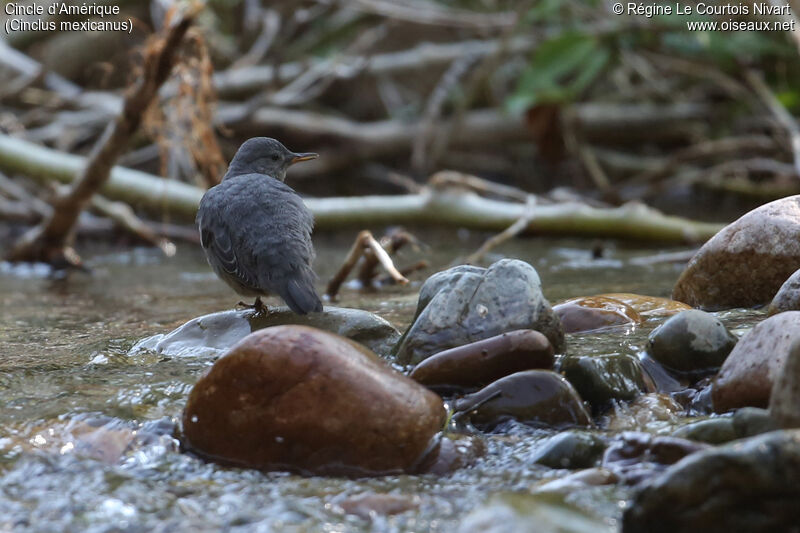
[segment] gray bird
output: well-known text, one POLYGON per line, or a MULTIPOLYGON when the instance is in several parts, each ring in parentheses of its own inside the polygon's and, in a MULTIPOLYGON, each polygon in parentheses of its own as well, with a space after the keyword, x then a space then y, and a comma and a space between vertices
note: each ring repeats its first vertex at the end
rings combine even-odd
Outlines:
POLYGON ((311 238, 313 216, 297 193, 284 182, 288 167, 295 163, 316 158, 316 153, 293 153, 273 138, 256 137, 244 142, 233 158, 220 184, 209 189, 201 200, 196 219, 200 231, 201 243, 210 265, 218 277, 243 296, 257 296, 253 307, 259 313, 267 311, 259 296, 278 294, 294 312, 300 314, 322 310, 322 304, 314 288, 315 275, 312 269, 314 254, 311 238))

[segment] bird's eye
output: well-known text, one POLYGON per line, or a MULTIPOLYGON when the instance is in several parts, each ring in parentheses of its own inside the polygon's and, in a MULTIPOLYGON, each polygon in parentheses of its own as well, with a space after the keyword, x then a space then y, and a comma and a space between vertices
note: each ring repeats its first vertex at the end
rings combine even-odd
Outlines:
POLYGON ((279 158, 280 157, 276 154, 273 154, 271 157, 271 158, 273 161, 277 161, 279 158))

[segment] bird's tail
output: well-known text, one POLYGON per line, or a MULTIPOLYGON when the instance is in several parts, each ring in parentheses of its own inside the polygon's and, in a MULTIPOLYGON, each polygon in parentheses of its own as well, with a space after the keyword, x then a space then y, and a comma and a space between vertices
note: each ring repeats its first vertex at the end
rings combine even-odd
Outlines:
POLYGON ((291 279, 286 286, 285 293, 281 295, 291 310, 299 314, 303 315, 309 312, 319 312, 323 309, 321 301, 314 289, 313 284, 309 281, 301 279, 291 279))

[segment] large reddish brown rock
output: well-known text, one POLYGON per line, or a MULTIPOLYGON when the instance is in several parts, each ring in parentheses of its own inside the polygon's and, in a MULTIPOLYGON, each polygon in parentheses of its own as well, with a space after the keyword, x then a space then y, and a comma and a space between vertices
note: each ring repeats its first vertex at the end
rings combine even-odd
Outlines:
POLYGON ((790 311, 775 315, 759 323, 741 338, 725 360, 713 385, 712 394, 715 412, 723 412, 743 406, 767 407, 774 382, 786 360, 793 342, 800 338, 800 311, 790 311))
POLYGON ((218 462, 266 470, 283 470, 326 475, 375 475, 413 471, 428 455, 444 422, 445 412, 442 401, 437 395, 392 369, 366 348, 337 335, 305 326, 276 326, 254 332, 237 344, 200 379, 191 392, 183 417, 183 444, 192 452, 218 462))
POLYGON ((674 287, 672 298, 696 307, 715 309, 752 306, 769 302, 787 278, 800 267, 800 194, 771 202, 751 211, 724 228, 708 241, 691 260, 674 287))

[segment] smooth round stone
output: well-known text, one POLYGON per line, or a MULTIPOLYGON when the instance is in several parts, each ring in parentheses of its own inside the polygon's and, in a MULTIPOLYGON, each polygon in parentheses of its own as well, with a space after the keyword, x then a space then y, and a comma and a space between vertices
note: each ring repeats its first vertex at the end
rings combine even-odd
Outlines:
POLYGON ((562 373, 575 388, 583 399, 587 401, 596 409, 601 409, 607 406, 613 400, 631 401, 643 393, 653 391, 647 384, 642 366, 637 358, 628 354, 613 353, 609 354, 586 356, 567 356, 562 359, 560 369, 562 373))
POLYGON ((455 389, 460 390, 484 386, 498 379, 516 372, 531 369, 551 369, 554 361, 554 352, 549 340, 540 332, 532 330, 517 330, 438 353, 426 359, 416 366, 410 374, 412 379, 434 390, 447 389, 455 389))
POLYGON ((634 326, 642 323, 642 317, 632 307, 621 301, 603 296, 589 296, 587 297, 579 297, 570 299, 553 306, 553 310, 561 321, 565 333, 586 332, 626 326, 634 326))
POLYGON ((468 395, 454 402, 454 411, 460 415, 466 415, 475 426, 481 429, 491 429, 504 422, 511 420, 533 425, 556 427, 591 425, 591 418, 578 394, 565 378, 554 372, 543 370, 529 370, 507 376, 474 393, 468 395))
POLYGON ((390 367, 367 349, 340 336, 305 326, 277 326, 260 330, 248 336, 217 361, 192 389, 183 416, 183 444, 186 449, 204 458, 225 464, 267 470, 285 470, 318 475, 375 475, 413 471, 436 447, 445 416, 443 404, 438 396, 390 367))
POLYGON ((657 317, 662 317, 671 316, 685 310, 692 309, 689 305, 672 299, 629 293, 606 293, 599 296, 620 301, 632 308, 642 317, 646 319, 657 317))
POLYGON ((800 521, 800 484, 798 480, 800 469, 800 430, 786 430, 772 432, 704 450, 685 458, 648 482, 625 510, 622 521, 622 533, 672 533, 678 531, 728 532, 773 531, 795 531, 800 521))
POLYGON ((671 370, 688 373, 711 373, 720 367, 737 342, 737 337, 730 333, 720 321, 711 314, 698 310, 687 310, 674 315, 654 330, 649 337, 649 352, 652 357, 671 370))
POLYGON ((786 360, 777 375, 771 393, 769 405, 769 411, 772 417, 781 428, 800 428, 800 339, 793 341, 786 360))
POLYGON ((672 296, 676 300, 698 307, 714 310, 737 307, 747 307, 770 302, 781 286, 800 266, 800 194, 771 202, 751 211, 724 228, 702 246, 689 263, 675 285, 672 296))
POLYGON ((773 384, 785 362, 793 342, 800 337, 800 311, 788 311, 765 319, 742 336, 723 364, 713 384, 712 391, 714 410, 719 413, 740 407, 749 406, 767 408, 773 384))
POLYGON ((792 274, 781 286, 770 303, 768 311, 769 315, 773 315, 785 311, 796 311, 800 310, 800 269, 792 274))
POLYGON ((672 433, 672 437, 687 439, 694 441, 703 442, 710 444, 722 444, 738 438, 732 417, 720 417, 689 423, 681 427, 672 433))
POLYGON ((167 334, 160 334, 141 340, 130 349, 129 355, 150 352, 169 357, 219 357, 238 342, 254 331, 273 326, 293 324, 315 327, 353 340, 382 355, 387 355, 400 337, 399 332, 385 319, 364 310, 326 306, 323 312, 299 315, 285 306, 271 308, 267 315, 255 315, 252 310, 228 310, 194 318, 167 334))
POLYGON ((539 275, 531 265, 519 260, 503 259, 486 268, 459 266, 432 275, 421 288, 415 319, 396 346, 394 352, 400 364, 416 364, 439 352, 519 329, 531 329, 541 332, 548 338, 556 353, 563 353, 565 346, 564 335, 560 322, 542 293, 539 275))
POLYGON ((571 430, 561 432, 540 444, 532 457, 533 462, 556 469, 572 469, 587 468, 595 466, 601 458, 606 446, 605 440, 596 434, 586 431, 571 430))

